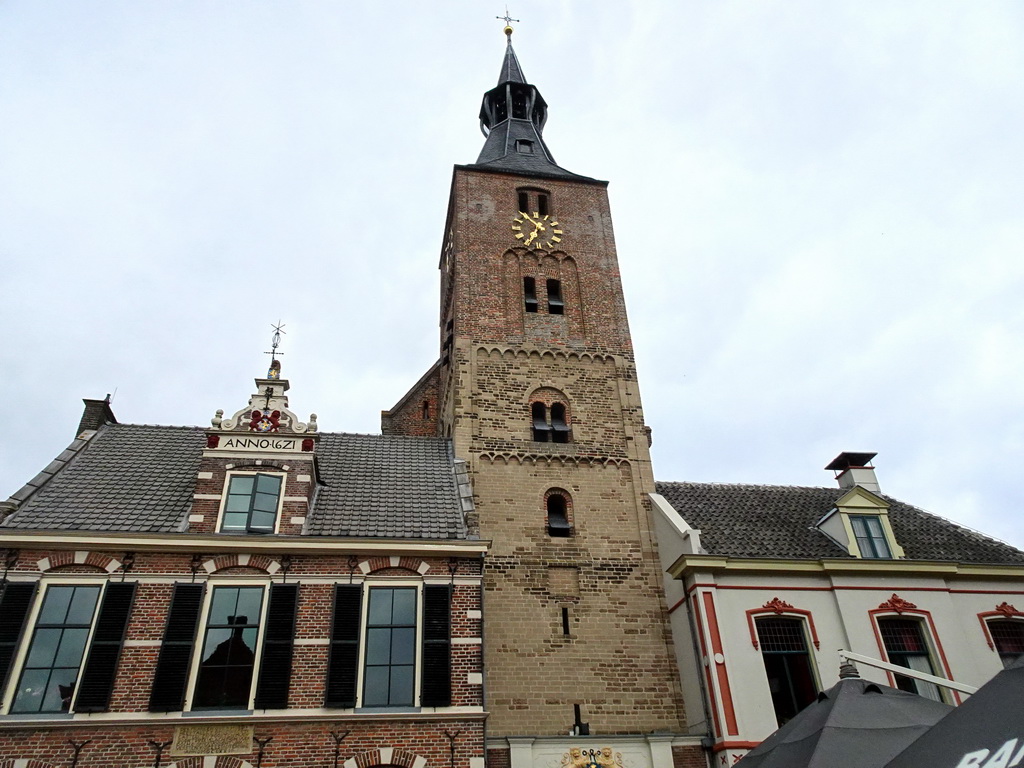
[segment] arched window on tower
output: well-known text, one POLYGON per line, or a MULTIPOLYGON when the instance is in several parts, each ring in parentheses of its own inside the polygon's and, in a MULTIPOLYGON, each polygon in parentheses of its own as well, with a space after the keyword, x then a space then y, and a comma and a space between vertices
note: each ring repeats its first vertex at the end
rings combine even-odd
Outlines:
POLYGON ((549 407, 545 402, 536 401, 531 404, 531 430, 533 440, 537 442, 545 442, 566 443, 571 442, 571 427, 566 403, 555 401, 549 407))
POLYGON ((525 312, 536 313, 538 310, 538 302, 536 292, 536 282, 534 277, 523 277, 524 297, 525 312))
MULTIPOLYGON (((550 202, 550 196, 547 191, 535 188, 519 188, 517 191, 517 203, 519 212, 532 216, 549 216, 552 212, 550 202)), ((529 151, 533 151, 532 145, 529 151)))
POLYGON ((561 285, 560 280, 554 279, 548 279, 546 283, 548 303, 548 310, 550 314, 556 314, 560 315, 564 313, 564 302, 562 296, 561 285))
POLYGON ((533 440, 539 442, 546 442, 550 439, 551 429, 547 419, 547 408, 544 403, 536 402, 531 405, 533 440))
POLYGON ((567 422, 565 405, 561 403, 553 403, 550 409, 552 438, 553 442, 560 443, 568 443, 570 430, 567 422))
POLYGON ((548 534, 553 537, 569 537, 572 533, 572 527, 569 515, 569 502, 565 492, 552 490, 547 492, 545 502, 546 506, 548 534))

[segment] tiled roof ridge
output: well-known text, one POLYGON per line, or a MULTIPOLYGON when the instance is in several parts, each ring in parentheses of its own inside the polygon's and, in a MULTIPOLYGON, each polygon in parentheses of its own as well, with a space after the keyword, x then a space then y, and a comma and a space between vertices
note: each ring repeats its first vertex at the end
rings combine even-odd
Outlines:
MULTIPOLYGON (((396 435, 386 435, 379 433, 371 433, 336 431, 322 431, 317 433, 323 436, 335 436, 381 438, 404 440, 417 440, 430 439, 443 441, 447 443, 451 442, 449 438, 432 436, 396 435)), ((206 431, 207 427, 195 425, 172 425, 141 423, 132 423, 120 422, 116 424, 104 425, 103 430, 109 427, 116 428, 136 428, 140 427, 158 429, 194 431, 206 431)))
POLYGON ((953 526, 961 530, 967 535, 976 537, 982 540, 1001 545, 1011 549, 1016 552, 1024 552, 1024 551, 1005 541, 996 537, 949 518, 944 517, 915 505, 912 505, 889 496, 885 496, 885 498, 894 500, 906 506, 911 507, 922 514, 934 519, 953 526))
POLYGON ((111 427, 115 428, 130 427, 140 427, 160 429, 199 431, 205 431, 207 427, 195 425, 170 425, 160 424, 138 423, 131 423, 119 422, 116 424, 106 424, 103 428, 111 427))
MULTIPOLYGON (((656 484, 661 484, 677 486, 706 487, 762 489, 807 490, 843 491, 841 488, 829 486, 813 486, 793 485, 746 483, 710 482, 686 481, 672 481, 656 480, 656 484)), ((884 496, 886 494, 878 494, 884 496)))

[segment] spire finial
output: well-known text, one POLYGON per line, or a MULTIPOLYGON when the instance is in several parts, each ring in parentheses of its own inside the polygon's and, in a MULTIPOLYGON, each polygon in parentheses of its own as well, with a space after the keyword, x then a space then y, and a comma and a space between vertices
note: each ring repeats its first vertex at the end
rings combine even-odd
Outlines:
POLYGON ((510 17, 507 6, 506 5, 505 14, 506 15, 494 17, 505 22, 506 25, 503 30, 509 42, 511 41, 511 36, 515 29, 511 25, 512 22, 520 23, 520 20, 510 17))
POLYGON ((282 333, 287 333, 283 330, 284 326, 279 319, 278 324, 271 324, 274 331, 272 338, 272 347, 270 351, 263 354, 270 354, 272 358, 271 364, 267 376, 268 379, 280 379, 281 364, 276 356, 285 354, 278 351, 282 333))

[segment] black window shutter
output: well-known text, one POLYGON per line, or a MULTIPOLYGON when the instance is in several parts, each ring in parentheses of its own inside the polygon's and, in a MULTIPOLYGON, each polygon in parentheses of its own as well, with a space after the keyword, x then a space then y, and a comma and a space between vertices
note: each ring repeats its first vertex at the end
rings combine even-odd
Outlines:
POLYGON ((450 616, 451 612, 451 585, 424 585, 424 610, 423 645, 421 679, 421 702, 423 706, 449 706, 451 702, 450 616))
POLYGON ((136 588, 136 583, 109 583, 106 588, 83 673, 77 686, 77 693, 73 709, 79 712, 95 712, 107 710, 113 688, 116 670, 136 588))
POLYGON ((199 584, 177 583, 174 588, 165 631, 157 663, 149 705, 151 711, 180 711, 183 707, 190 666, 205 586, 199 584))
POLYGON ((2 588, 0 595, 0 653, 0 690, 3 690, 8 678, 12 662, 37 586, 37 582, 7 582, 2 588))
POLYGON ((272 584, 271 587, 255 703, 256 709, 282 709, 287 708, 293 653, 293 645, 299 589, 299 584, 272 584))
POLYGON ((358 665, 359 643, 361 631, 361 615, 362 585, 335 585, 334 608, 325 701, 325 707, 354 707, 356 703, 356 687, 358 675, 358 665))

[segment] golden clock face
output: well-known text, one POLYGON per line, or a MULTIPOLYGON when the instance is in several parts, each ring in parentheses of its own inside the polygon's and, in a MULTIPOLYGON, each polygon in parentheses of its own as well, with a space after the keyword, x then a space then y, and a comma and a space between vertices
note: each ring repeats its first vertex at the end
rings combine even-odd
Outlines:
POLYGON ((542 216, 538 213, 530 214, 520 211, 514 220, 512 226, 513 235, 519 244, 527 248, 544 248, 550 250, 557 248, 561 241, 563 232, 560 224, 549 215, 542 216))

